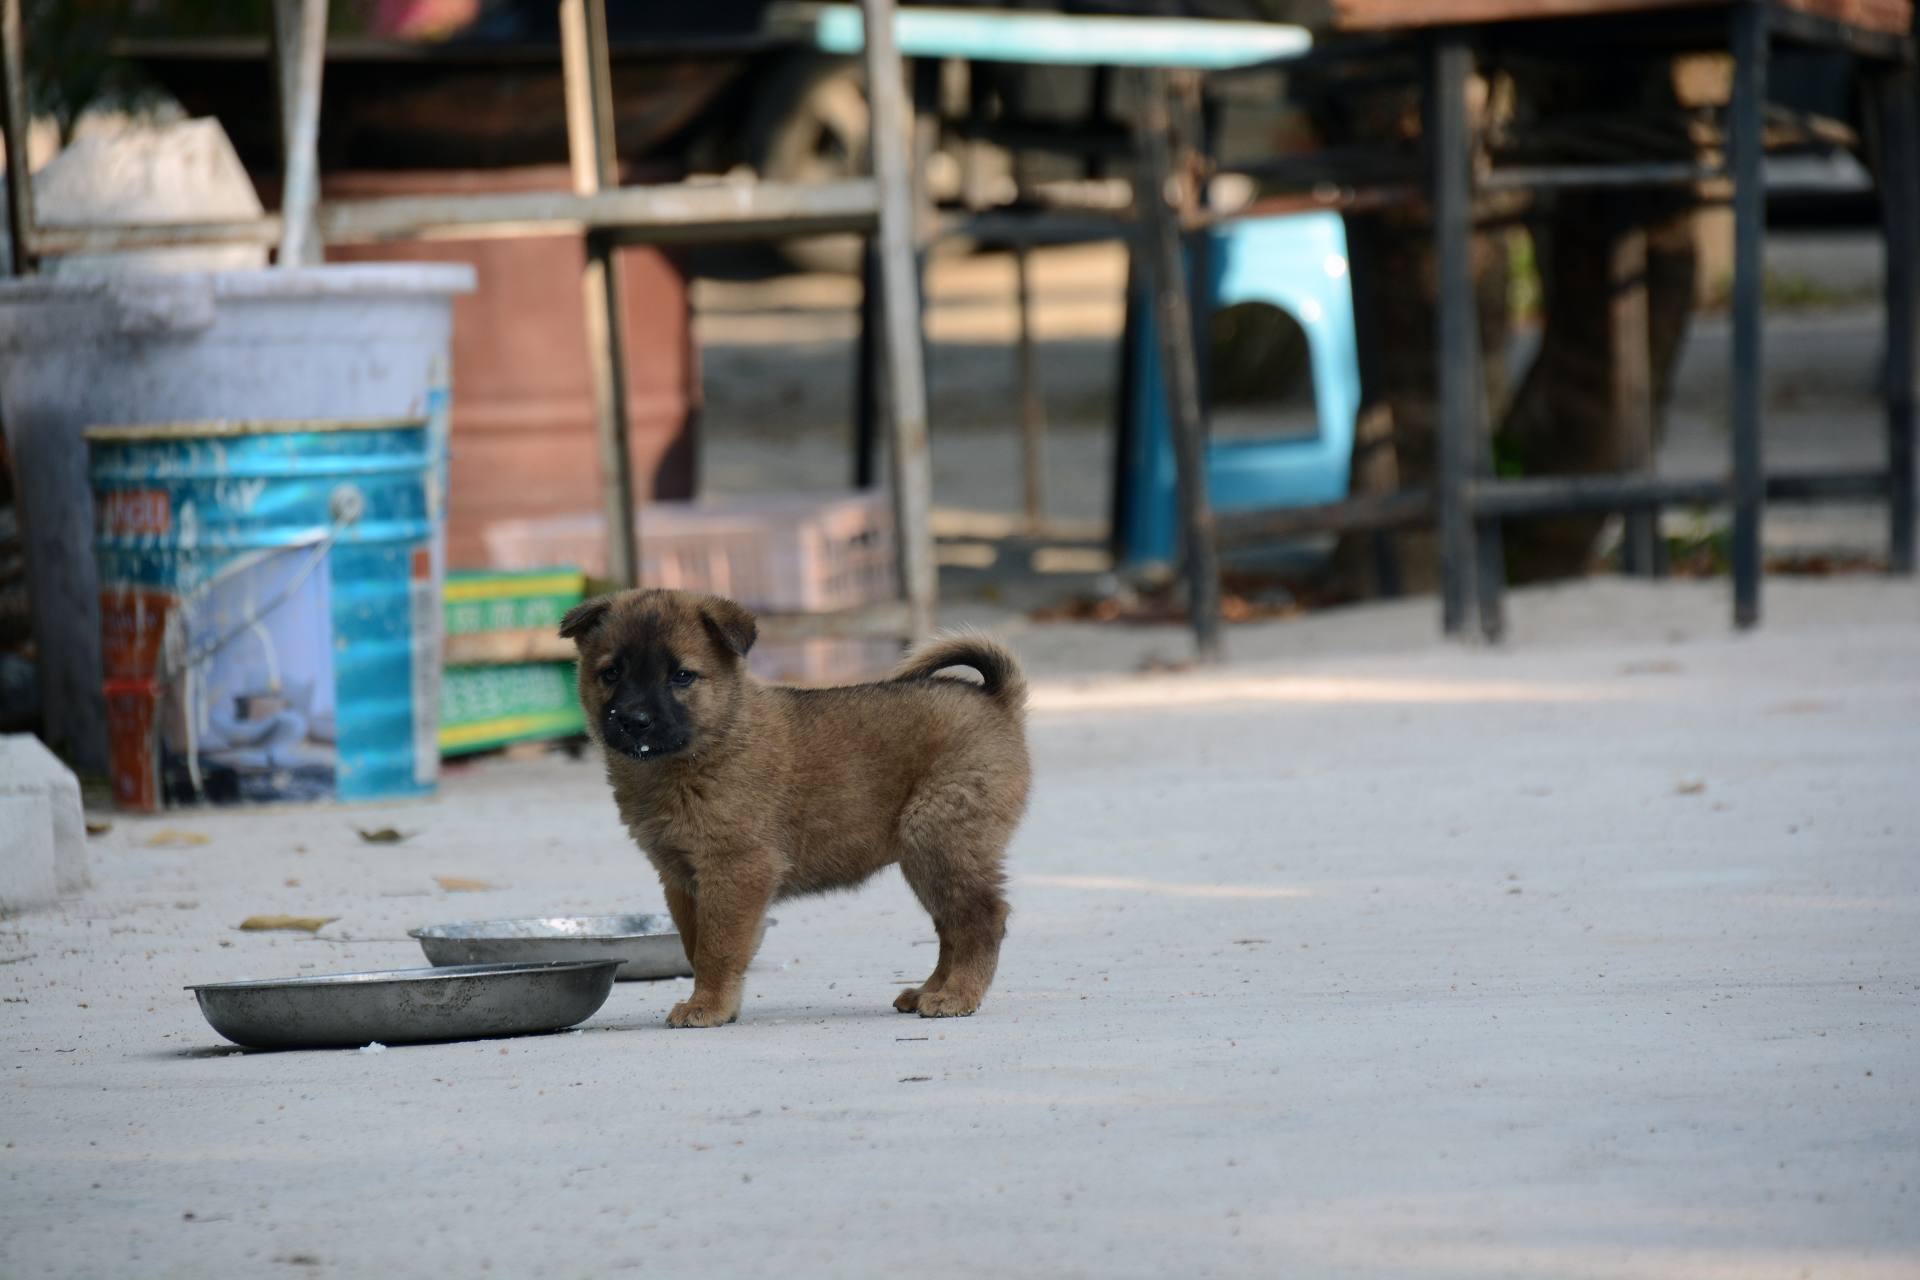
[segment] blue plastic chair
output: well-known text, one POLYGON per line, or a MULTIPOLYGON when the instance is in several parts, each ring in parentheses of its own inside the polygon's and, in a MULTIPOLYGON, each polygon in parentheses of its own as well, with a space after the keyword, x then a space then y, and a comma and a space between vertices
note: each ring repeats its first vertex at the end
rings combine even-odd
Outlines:
MULTIPOLYGON (((1223 441, 1209 444, 1205 455, 1208 492, 1215 511, 1302 506, 1341 500, 1348 495, 1355 424, 1360 402, 1360 377, 1344 224, 1337 213, 1316 211, 1231 222, 1211 230, 1207 258, 1212 302, 1217 308, 1247 302, 1266 302, 1287 311, 1304 330, 1309 347, 1318 430, 1315 436, 1223 441)), ((1176 476, 1158 342, 1150 300, 1142 289, 1134 298, 1131 419, 1120 476, 1127 490, 1120 507, 1120 560, 1131 567, 1174 560, 1179 540, 1176 476)))

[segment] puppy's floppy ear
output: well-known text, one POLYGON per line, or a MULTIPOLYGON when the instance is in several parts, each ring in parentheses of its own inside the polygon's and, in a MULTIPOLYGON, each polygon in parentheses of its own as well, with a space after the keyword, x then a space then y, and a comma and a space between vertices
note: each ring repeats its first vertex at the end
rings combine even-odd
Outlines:
POLYGON ((614 595, 603 595, 583 602, 575 606, 564 615, 558 632, 562 638, 578 640, 592 633, 602 622, 614 602, 614 595))
POLYGON ((734 601, 719 597, 708 597, 700 603, 701 622, 720 645, 737 657, 743 657, 750 651, 757 637, 756 621, 750 612, 734 601))

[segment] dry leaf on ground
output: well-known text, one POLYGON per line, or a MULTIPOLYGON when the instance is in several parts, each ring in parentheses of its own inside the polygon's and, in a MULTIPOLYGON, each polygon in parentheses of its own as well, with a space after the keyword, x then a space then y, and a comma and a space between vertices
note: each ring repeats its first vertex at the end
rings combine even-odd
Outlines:
POLYGON ((436 883, 446 892, 476 892, 489 891, 497 887, 483 880, 452 876, 434 876, 436 883))
POLYGON ((201 846, 211 843, 211 837, 201 833, 176 829, 163 829, 152 834, 143 842, 150 847, 183 846, 201 846))
POLYGON ((387 827, 369 830, 355 827, 356 831, 364 842, 375 844, 393 844, 400 843, 412 837, 417 832, 404 832, 392 827, 387 827))
POLYGON ((1706 782, 1698 780, 1686 780, 1677 783, 1675 787, 1675 795, 1697 795, 1703 793, 1706 789, 1706 782))
POLYGON ((242 931, 297 931, 315 933, 326 925, 340 919, 336 917, 277 915, 249 916, 236 927, 242 931))

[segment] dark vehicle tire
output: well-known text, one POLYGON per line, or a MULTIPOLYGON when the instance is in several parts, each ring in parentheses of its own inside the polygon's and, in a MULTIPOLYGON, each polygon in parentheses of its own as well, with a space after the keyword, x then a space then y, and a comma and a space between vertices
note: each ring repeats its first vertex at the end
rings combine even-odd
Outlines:
MULTIPOLYGON (((868 106, 861 69, 855 61, 832 59, 795 59, 775 74, 773 81, 756 95, 747 129, 747 157, 760 177, 773 182, 818 182, 852 179, 868 171, 868 106)), ((774 248, 795 270, 855 274, 861 269, 862 237, 852 234, 833 234, 783 241, 774 248)))

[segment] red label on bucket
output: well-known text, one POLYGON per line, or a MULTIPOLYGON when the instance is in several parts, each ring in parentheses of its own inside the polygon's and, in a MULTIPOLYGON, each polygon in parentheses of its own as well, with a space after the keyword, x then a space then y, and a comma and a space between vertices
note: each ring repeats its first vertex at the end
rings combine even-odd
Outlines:
POLYGON ((100 593, 102 633, 103 671, 110 678, 148 678, 156 672, 169 618, 178 601, 173 593, 159 590, 109 586, 100 593))
POLYGON ((97 494, 97 512, 100 534, 111 537, 155 537, 167 534, 171 529, 171 514, 167 494, 160 490, 118 490, 97 494))
POLYGON ((108 681, 105 688, 110 746, 110 772, 116 804, 131 811, 152 812, 162 808, 158 760, 157 727, 158 698, 152 685, 137 681, 108 681))

